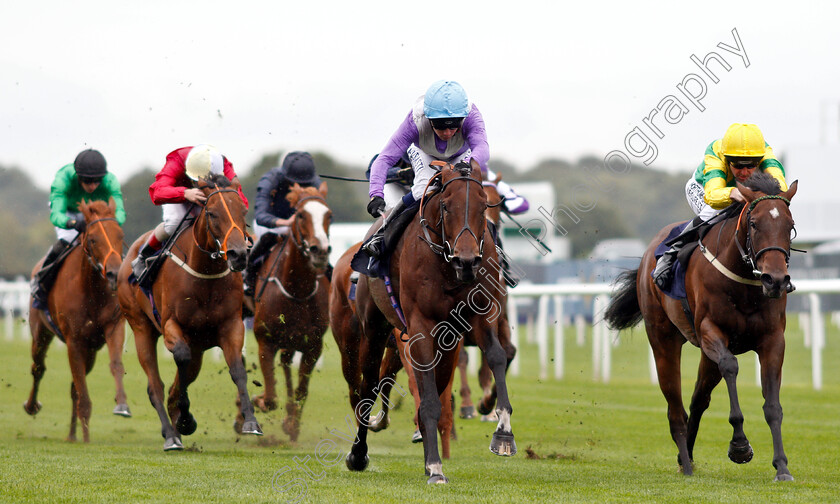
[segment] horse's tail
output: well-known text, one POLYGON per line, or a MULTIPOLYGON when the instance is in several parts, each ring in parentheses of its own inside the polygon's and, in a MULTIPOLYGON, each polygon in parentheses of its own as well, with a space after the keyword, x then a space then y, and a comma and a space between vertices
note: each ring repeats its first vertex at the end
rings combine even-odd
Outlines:
POLYGON ((630 328, 634 326, 642 319, 642 315, 637 296, 637 285, 636 280, 638 272, 638 268, 625 271, 618 276, 615 283, 617 287, 617 291, 613 295, 605 312, 604 318, 607 322, 610 328, 618 330, 630 328))

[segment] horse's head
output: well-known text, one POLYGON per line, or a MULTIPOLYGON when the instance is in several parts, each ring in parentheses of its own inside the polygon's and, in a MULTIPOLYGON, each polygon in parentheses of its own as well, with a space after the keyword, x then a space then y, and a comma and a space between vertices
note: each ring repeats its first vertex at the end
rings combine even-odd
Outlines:
POLYGON ((242 271, 246 265, 248 246, 245 230, 245 220, 247 209, 238 192, 239 183, 232 184, 225 176, 218 174, 212 174, 198 182, 198 188, 203 191, 206 198, 202 212, 195 224, 196 232, 204 234, 202 247, 210 251, 212 256, 225 258, 231 270, 236 271, 242 271))
POLYGON ((486 223, 487 196, 482 186, 482 177, 480 167, 473 159, 470 164, 460 163, 454 166, 446 165, 441 171, 440 217, 444 259, 453 264, 458 280, 467 283, 475 280, 482 261, 486 223))
POLYGON ((80 202, 79 209, 84 216, 86 223, 86 228, 80 239, 84 251, 92 266, 106 279, 111 290, 116 290, 118 273, 122 260, 124 232, 115 217, 116 207, 115 201, 112 197, 107 204, 103 201, 80 202))
POLYGON ((290 232, 296 247, 307 257, 314 268, 320 270, 326 269, 331 249, 329 241, 329 229, 332 218, 332 212, 326 203, 327 187, 325 182, 318 188, 310 187, 302 188, 298 184, 294 184, 286 198, 295 212, 290 232))
POLYGON ((789 208, 790 202, 797 190, 798 182, 793 182, 787 191, 781 192, 777 182, 770 176, 757 171, 744 185, 738 183, 737 187, 746 200, 746 205, 740 216, 738 225, 746 243, 745 258, 754 269, 754 273, 759 277, 765 295, 772 298, 778 298, 790 285, 790 277, 787 270, 794 227, 794 222, 789 208))

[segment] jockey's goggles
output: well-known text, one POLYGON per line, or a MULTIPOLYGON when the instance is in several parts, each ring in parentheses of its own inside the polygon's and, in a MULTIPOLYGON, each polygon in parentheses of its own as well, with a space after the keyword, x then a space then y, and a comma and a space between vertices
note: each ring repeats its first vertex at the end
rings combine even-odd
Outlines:
POLYGON ((762 159, 761 157, 729 157, 728 161, 731 167, 735 169, 749 169, 758 167, 762 159))
POLYGON ((433 128, 440 130, 452 129, 456 129, 460 128, 464 118, 440 118, 430 119, 433 128))
POLYGON ((101 183, 103 177, 91 177, 79 176, 78 178, 80 182, 81 183, 86 184, 101 183))

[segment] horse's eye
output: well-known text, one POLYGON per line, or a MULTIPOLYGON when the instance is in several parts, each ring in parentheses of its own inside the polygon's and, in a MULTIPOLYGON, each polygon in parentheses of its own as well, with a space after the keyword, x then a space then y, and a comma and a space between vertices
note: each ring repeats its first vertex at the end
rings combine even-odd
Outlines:
POLYGON ((751 220, 749 223, 749 226, 753 229, 757 229, 756 223, 755 222, 751 220))

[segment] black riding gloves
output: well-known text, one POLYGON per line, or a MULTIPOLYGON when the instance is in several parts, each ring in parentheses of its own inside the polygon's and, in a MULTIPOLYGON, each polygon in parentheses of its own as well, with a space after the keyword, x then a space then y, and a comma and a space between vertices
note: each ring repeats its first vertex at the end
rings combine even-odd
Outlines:
POLYGON ((71 227, 80 233, 84 232, 86 228, 86 221, 83 219, 85 218, 79 219, 78 218, 71 221, 71 227))
POLYGON ((382 197, 378 196, 373 196, 367 205, 367 210, 369 214, 375 218, 378 218, 384 211, 386 205, 385 201, 382 197))

